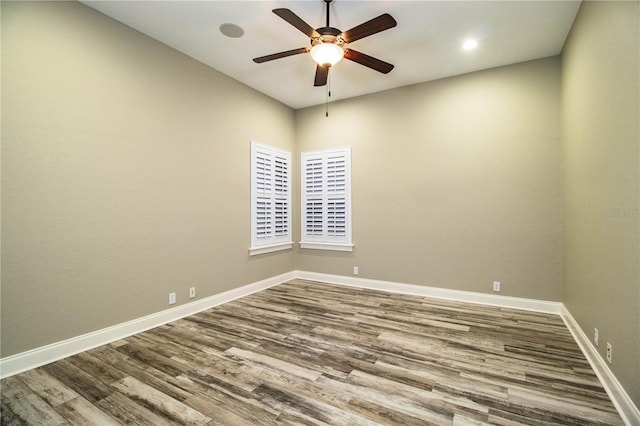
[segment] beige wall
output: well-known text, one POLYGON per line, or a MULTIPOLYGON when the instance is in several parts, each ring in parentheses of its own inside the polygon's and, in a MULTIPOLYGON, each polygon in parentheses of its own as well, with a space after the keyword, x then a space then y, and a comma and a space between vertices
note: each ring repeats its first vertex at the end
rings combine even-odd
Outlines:
POLYGON ((636 404, 640 407, 640 229, 639 190, 640 99, 639 34, 639 2, 583 2, 563 52, 562 76, 563 80, 564 162, 564 302, 587 336, 593 336, 594 327, 599 328, 599 352, 604 358, 607 341, 613 345, 613 361, 610 367, 636 404))
POLYGON ((347 254, 298 250, 296 257, 296 269, 351 276, 354 266, 359 266, 360 277, 478 292, 490 292, 494 279, 502 283, 502 295, 561 301, 561 292, 560 83, 560 62, 558 56, 412 86, 330 104, 330 117, 325 118, 323 106, 296 111, 297 152, 352 145, 353 235, 355 251, 347 254))
POLYGON ((187 301, 188 286, 196 286, 200 298, 295 269, 293 251, 248 258, 250 209, 249 162, 251 140, 294 151, 294 113, 289 108, 81 4, 73 2, 2 2, 2 357, 106 327, 168 308, 168 292, 176 291, 179 304, 187 301))

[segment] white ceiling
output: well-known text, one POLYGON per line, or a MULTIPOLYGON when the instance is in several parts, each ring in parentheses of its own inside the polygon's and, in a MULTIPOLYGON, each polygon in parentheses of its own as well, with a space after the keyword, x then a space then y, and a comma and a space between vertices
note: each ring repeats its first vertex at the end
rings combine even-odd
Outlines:
MULTIPOLYGON (((389 74, 384 75, 348 60, 343 60, 332 68, 330 74, 332 100, 348 98, 402 86, 559 54, 580 5, 578 1, 367 1, 335 0, 331 6, 331 25, 344 31, 388 11, 396 20, 399 26, 351 43, 350 47, 396 65, 389 74), (460 46, 466 38, 477 38, 479 47, 471 51, 463 51, 460 46)), ((84 0, 85 4, 224 73, 229 76, 296 109, 324 103, 326 94, 324 87, 313 87, 315 64, 307 53, 260 64, 253 63, 252 58, 309 45, 308 37, 273 13, 273 8, 288 8, 314 28, 325 26, 325 5, 323 0, 286 1, 100 1, 84 0), (220 34, 219 27, 225 23, 232 23, 244 28, 244 37, 230 38, 220 34)))

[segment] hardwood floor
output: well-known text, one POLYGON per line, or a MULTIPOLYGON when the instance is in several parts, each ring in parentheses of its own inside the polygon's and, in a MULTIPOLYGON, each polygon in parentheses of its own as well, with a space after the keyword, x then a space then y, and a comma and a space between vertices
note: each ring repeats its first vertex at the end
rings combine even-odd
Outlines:
POLYGON ((210 425, 317 424, 472 425, 488 424, 503 425, 617 425, 623 422, 559 316, 344 287, 301 280, 295 280, 166 325, 6 379, 1 382, 2 425, 115 424, 171 425, 178 424, 210 425))

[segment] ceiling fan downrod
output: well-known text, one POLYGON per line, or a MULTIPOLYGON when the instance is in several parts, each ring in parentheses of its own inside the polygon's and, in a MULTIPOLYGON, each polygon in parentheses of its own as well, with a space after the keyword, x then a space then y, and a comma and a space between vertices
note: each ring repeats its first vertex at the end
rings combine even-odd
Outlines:
POLYGON ((327 6, 326 11, 326 27, 330 27, 330 4, 334 1, 332 0, 324 0, 327 6))

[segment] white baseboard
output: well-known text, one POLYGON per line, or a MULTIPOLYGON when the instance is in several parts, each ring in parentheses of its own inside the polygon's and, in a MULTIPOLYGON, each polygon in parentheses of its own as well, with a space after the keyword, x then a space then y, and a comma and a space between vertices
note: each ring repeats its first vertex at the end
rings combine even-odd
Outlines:
POLYGON ((5 378, 58 360, 147 330, 268 288, 296 278, 369 289, 480 304, 527 310, 561 315, 569 330, 603 385, 619 413, 627 425, 640 426, 640 412, 572 316, 562 303, 479 293, 361 278, 335 275, 296 270, 250 284, 193 302, 52 344, 0 359, 0 378, 5 378))
POLYGON ((355 287, 398 293, 472 303, 555 314, 561 315, 562 303, 558 302, 513 297, 479 293, 418 285, 360 278, 303 271, 294 271, 297 278, 355 287))
POLYGON ((625 423, 630 426, 640 426, 640 411, 633 402, 591 342, 572 315, 563 305, 561 315, 566 325, 602 384, 625 423))
POLYGON ((179 306, 79 336, 0 359, 0 378, 5 378, 61 359, 159 326, 216 306, 288 281, 294 278, 294 272, 289 272, 263 280, 179 306))

